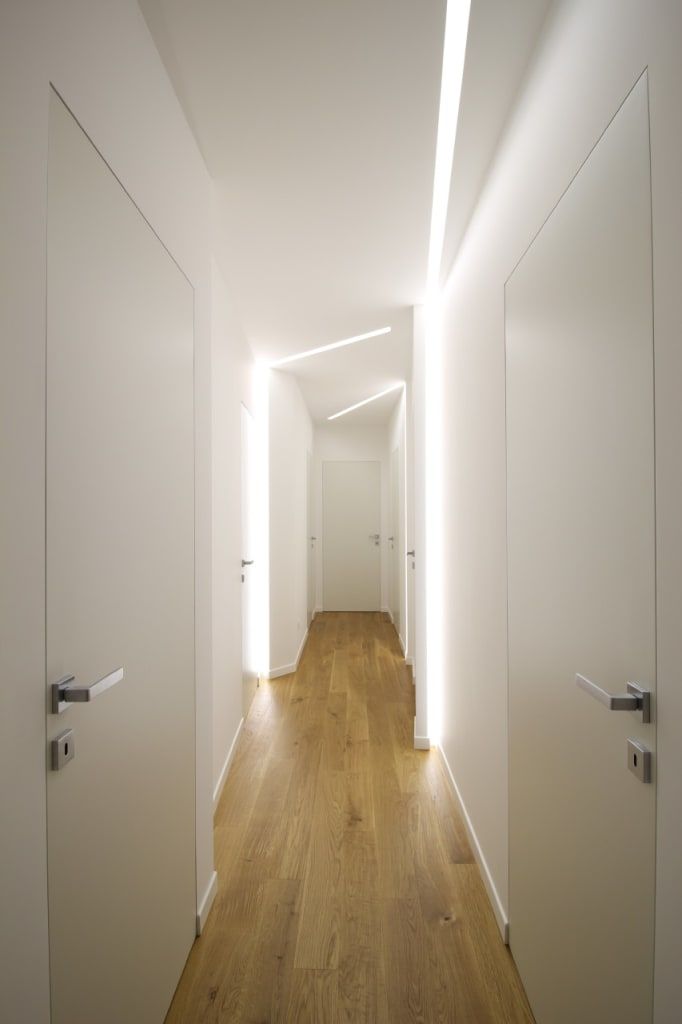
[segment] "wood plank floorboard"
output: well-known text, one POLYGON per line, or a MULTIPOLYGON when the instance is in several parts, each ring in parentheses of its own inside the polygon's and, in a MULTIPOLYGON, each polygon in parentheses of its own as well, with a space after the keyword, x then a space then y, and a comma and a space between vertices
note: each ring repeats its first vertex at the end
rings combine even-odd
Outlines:
POLYGON ((202 936, 194 943, 165 1024, 432 1024, 532 1024, 533 1019, 512 958, 501 940, 464 826, 438 754, 413 749, 414 688, 394 628, 385 614, 339 612, 316 615, 297 673, 260 685, 245 723, 215 818, 215 855, 219 892, 202 936))

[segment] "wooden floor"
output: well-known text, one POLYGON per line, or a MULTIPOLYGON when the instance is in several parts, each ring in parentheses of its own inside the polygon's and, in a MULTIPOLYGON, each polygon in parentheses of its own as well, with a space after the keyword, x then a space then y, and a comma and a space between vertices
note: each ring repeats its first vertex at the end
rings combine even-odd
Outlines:
POLYGON ((169 1024, 283 1021, 316 1024, 338 1022, 454 1022, 458 1024, 533 1022, 513 961, 501 940, 437 753, 413 750, 413 688, 392 626, 382 614, 326 613, 316 616, 297 674, 260 684, 215 819, 215 854, 220 888, 202 938, 196 941, 167 1018, 169 1024))

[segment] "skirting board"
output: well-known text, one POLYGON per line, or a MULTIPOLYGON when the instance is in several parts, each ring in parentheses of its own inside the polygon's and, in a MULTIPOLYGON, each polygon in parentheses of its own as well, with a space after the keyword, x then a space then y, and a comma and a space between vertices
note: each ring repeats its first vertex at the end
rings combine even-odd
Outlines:
POLYGON ((229 749, 218 780, 215 786, 213 796, 213 813, 215 815, 222 792, 237 745, 238 740, 245 720, 242 718, 238 726, 229 749))
POLYGON ((414 737, 414 749, 421 750, 431 750, 431 743, 429 737, 425 736, 419 736, 415 734, 414 737))
POLYGON ((217 881, 218 879, 217 872, 214 870, 199 907, 196 917, 196 933, 197 937, 201 935, 205 925, 217 892, 217 881))
POLYGON ((307 641, 309 632, 309 629, 306 629, 300 644, 295 663, 279 667, 274 669, 270 669, 266 677, 271 680, 286 675, 294 673, 297 669, 307 641))
POLYGON ((470 818, 447 759, 442 748, 438 744, 437 749, 444 765, 452 787, 453 792, 462 815, 475 858, 479 867, 492 907, 494 915, 504 943, 509 945, 509 922, 478 840, 470 818))

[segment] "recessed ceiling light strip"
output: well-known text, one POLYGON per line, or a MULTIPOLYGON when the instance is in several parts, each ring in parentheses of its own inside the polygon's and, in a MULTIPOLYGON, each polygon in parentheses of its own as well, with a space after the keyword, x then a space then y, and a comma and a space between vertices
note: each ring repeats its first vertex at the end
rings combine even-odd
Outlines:
POLYGON ((391 327, 388 326, 326 345, 303 351, 273 362, 269 364, 273 369, 289 363, 360 342, 375 337, 387 334, 391 332, 391 327))
POLYGON ((427 274, 427 302, 433 301, 438 293, 450 191, 453 160, 459 114, 470 13, 470 0, 447 0, 440 96, 433 187, 427 274))
POLYGON ((327 420, 334 420, 370 403, 375 401, 396 390, 404 387, 404 382, 400 382, 374 395, 340 411, 328 417, 327 420))

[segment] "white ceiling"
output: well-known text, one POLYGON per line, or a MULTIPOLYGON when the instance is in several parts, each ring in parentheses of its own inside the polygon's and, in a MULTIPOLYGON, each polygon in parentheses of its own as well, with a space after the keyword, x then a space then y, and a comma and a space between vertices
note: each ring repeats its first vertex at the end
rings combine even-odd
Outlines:
MULTIPOLYGON (((390 325, 393 333, 286 366, 297 378, 316 421, 410 376, 411 307, 424 300, 446 0, 191 0, 140 0, 140 5, 215 183, 215 253, 255 355, 268 361, 390 325)), ((550 0, 473 0, 442 270, 452 265, 550 0)), ((334 422, 374 423, 387 418, 397 398, 390 396, 334 422)))
POLYGON ((461 99, 441 268, 441 282, 445 280, 454 262, 494 154, 525 73, 529 59, 551 4, 550 0, 472 0, 461 99))
POLYGON ((228 0, 140 0, 142 9, 215 182, 216 254, 255 354, 269 360, 386 326, 394 328, 382 345, 371 341, 296 365, 314 416, 324 416, 404 378, 409 368, 410 308, 424 297, 446 0, 228 0))
MULTIPOLYGON (((282 368, 286 372, 295 372, 313 420, 319 421, 359 401, 377 394, 394 384, 407 380, 411 374, 411 334, 412 310, 398 310, 392 319, 392 333, 298 361, 282 368)), ((377 423, 388 419, 397 399, 397 392, 341 418, 338 423, 377 423)))

